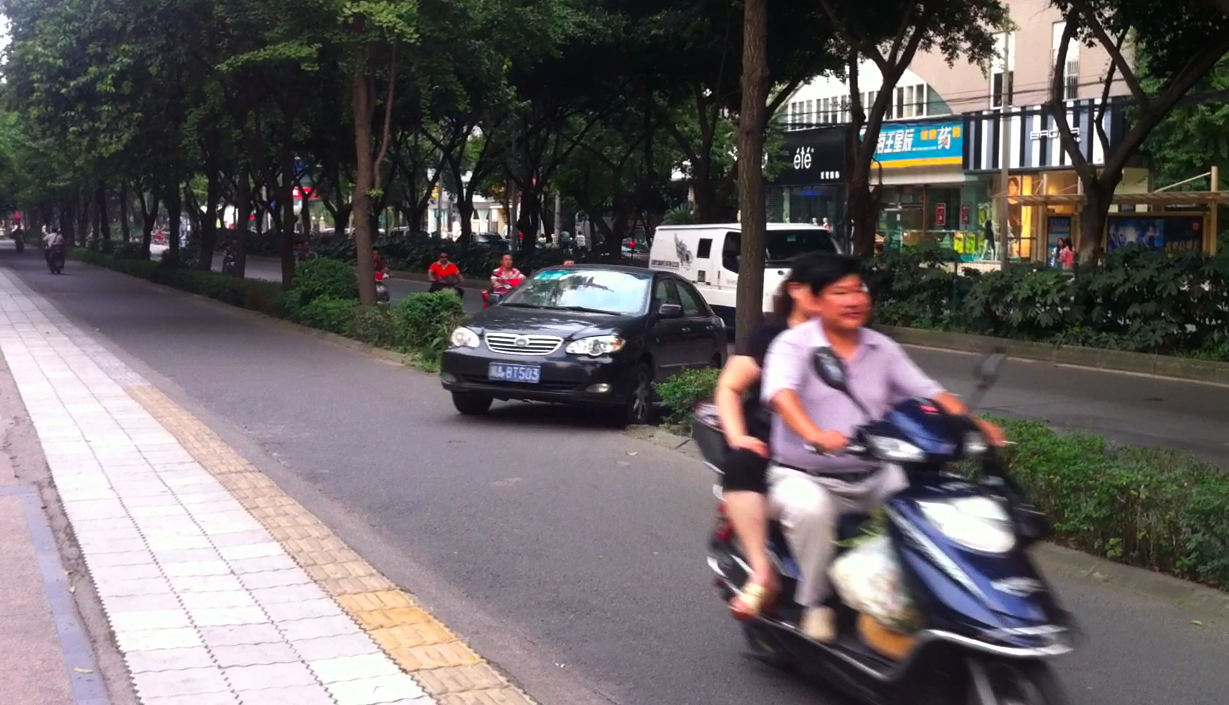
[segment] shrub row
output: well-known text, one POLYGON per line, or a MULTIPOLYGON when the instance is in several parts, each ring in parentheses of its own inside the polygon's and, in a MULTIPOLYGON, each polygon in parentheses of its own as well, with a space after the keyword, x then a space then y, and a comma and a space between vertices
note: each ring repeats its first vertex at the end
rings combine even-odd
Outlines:
POLYGON ((356 277, 351 267, 336 260, 320 259, 302 263, 296 271, 295 286, 285 293, 277 283, 241 279, 219 273, 179 268, 145 260, 121 258, 94 250, 79 249, 72 251, 75 258, 123 273, 277 317, 287 318, 307 326, 355 339, 368 344, 413 355, 416 362, 429 369, 434 367, 447 344, 448 336, 465 315, 459 298, 452 291, 409 296, 396 306, 363 307, 358 301, 356 277))
MULTIPOLYGON (((997 419, 1014 443, 1005 450, 1005 459, 1013 475, 1054 524, 1056 542, 1101 557, 1229 590, 1229 473, 1177 450, 1123 446, 1086 433, 1057 433, 1042 422, 1014 419, 997 419)), ((716 380, 715 370, 685 372, 657 385, 658 396, 670 409, 669 421, 674 430, 688 434, 694 404, 711 399, 716 380)))
POLYGON ((960 273, 957 253, 928 246, 884 255, 869 264, 868 281, 876 300, 876 321, 889 325, 947 330, 1008 338, 1229 361, 1229 253, 1223 251, 1215 258, 1196 253, 1151 253, 1134 246, 1114 252, 1101 263, 1074 273, 1040 266, 1016 265, 1002 271, 983 273, 966 268, 960 273))

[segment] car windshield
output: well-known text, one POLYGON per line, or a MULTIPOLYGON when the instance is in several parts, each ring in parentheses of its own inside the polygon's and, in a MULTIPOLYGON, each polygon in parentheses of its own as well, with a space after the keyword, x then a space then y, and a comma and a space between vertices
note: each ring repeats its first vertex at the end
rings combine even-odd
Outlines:
POLYGON ((771 230, 767 232, 766 251, 766 261, 775 263, 786 262, 800 255, 813 252, 830 253, 836 253, 837 249, 830 232, 826 230, 810 229, 802 230, 771 230))
POLYGON ((646 312, 652 278, 651 272, 639 273, 593 269, 546 269, 534 275, 514 291, 501 305, 516 307, 589 311, 622 315, 636 315, 646 312))

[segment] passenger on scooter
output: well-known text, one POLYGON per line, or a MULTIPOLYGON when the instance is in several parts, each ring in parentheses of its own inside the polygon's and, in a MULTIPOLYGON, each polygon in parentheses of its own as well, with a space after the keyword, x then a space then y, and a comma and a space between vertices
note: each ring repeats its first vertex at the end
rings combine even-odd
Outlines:
POLYGON ((501 265, 493 271, 491 278, 492 288, 497 291, 511 289, 514 282, 524 281, 525 277, 513 264, 513 259, 511 254, 504 254, 501 259, 501 265))
POLYGON ((737 618, 753 618, 771 604, 779 590, 779 582, 768 549, 767 471, 769 464, 768 441, 772 423, 758 396, 765 356, 772 341, 781 333, 808 320, 809 312, 803 307, 795 305, 794 295, 802 293, 810 271, 823 256, 810 253, 793 260, 790 274, 775 295, 773 317, 740 343, 721 372, 714 397, 724 434, 731 451, 721 469, 724 494, 728 516, 748 559, 752 571, 740 594, 731 599, 730 608, 737 618))
POLYGON ((387 277, 390 272, 389 268, 382 258, 378 249, 374 248, 372 250, 373 264, 373 271, 377 274, 382 274, 387 277))
MULTIPOLYGON (((816 320, 795 327, 778 336, 767 353, 761 399, 777 413, 772 422, 771 443, 773 462, 768 472, 769 504, 782 527, 801 574, 795 598, 802 611, 799 628, 817 642, 835 639, 833 612, 821 604, 830 592, 826 573, 833 555, 839 516, 844 513, 870 512, 908 483, 901 468, 823 454, 837 453, 846 446, 855 427, 870 421, 847 396, 825 385, 813 371, 812 356, 816 348, 828 346, 845 362, 849 389, 876 417, 897 402, 916 397, 931 398, 949 414, 967 415, 965 404, 924 373, 895 341, 864 327, 870 315, 871 298, 861 275, 861 262, 849 257, 831 255, 809 273, 795 304, 814 312, 816 320)), ((975 420, 988 439, 998 445, 1004 441, 1002 430, 985 420, 975 420)))

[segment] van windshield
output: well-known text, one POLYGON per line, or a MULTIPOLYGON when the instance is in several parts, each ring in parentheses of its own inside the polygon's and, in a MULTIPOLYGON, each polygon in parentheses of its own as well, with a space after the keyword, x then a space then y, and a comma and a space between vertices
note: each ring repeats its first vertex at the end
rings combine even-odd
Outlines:
POLYGON ((836 253, 837 249, 830 232, 826 230, 813 229, 803 230, 771 230, 767 232, 766 245, 766 263, 784 263, 800 255, 813 252, 830 253, 836 253))

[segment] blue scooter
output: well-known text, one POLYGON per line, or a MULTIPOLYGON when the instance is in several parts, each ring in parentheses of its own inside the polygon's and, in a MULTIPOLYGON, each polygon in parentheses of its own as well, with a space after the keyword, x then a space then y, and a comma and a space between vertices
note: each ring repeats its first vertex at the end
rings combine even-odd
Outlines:
MULTIPOLYGON (((995 451, 968 418, 948 415, 933 400, 911 399, 892 407, 883 417, 857 428, 845 455, 903 467, 910 484, 886 503, 884 513, 888 540, 918 614, 920 626, 909 635, 886 631, 833 596, 825 603, 837 612, 838 637, 829 644, 811 640, 800 631, 793 596, 800 575, 779 525, 772 524, 769 548, 782 583, 782 593, 756 619, 742 623, 751 655, 781 670, 804 670, 861 701, 878 705, 1066 705, 1068 701, 1047 660, 1072 651, 1079 631, 1029 557, 1027 547, 1048 535, 1048 524, 1009 475, 995 451), (979 469, 974 480, 944 470, 962 461, 979 469)), ((722 600, 727 602, 741 590, 751 571, 721 503, 708 549, 708 561, 722 600)), ((708 465, 719 472, 727 447, 711 404, 698 410, 692 431, 708 465)), ((814 352, 813 368, 824 384, 849 396, 870 419, 875 418, 849 391, 844 364, 828 347, 814 352)), ((978 361, 976 389, 970 407, 991 387, 1006 356, 999 352, 978 361)), ((869 516, 843 516, 837 533, 843 543, 858 536, 869 516)))

